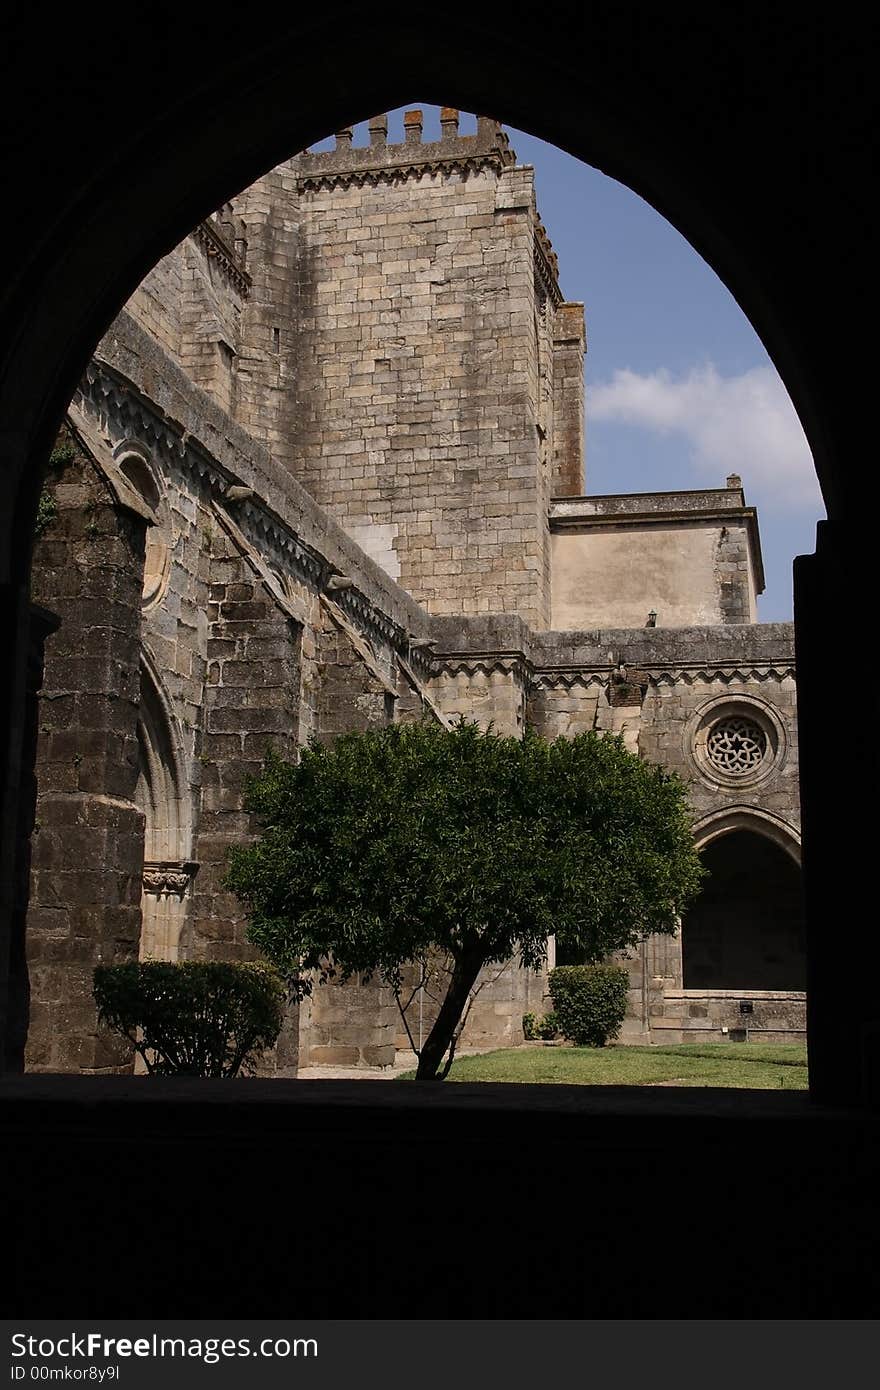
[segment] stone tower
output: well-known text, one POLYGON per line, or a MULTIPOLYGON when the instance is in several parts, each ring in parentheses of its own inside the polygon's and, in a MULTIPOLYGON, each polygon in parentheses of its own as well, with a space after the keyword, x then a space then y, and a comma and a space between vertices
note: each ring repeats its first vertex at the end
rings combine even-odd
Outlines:
POLYGON ((550 623, 549 497, 582 492, 584 306, 563 302, 553 250, 536 211, 533 168, 519 166, 498 121, 479 117, 475 134, 460 134, 458 111, 442 109, 440 140, 423 143, 422 111, 407 111, 403 144, 387 144, 387 116, 369 122, 369 145, 355 147, 351 128, 337 133, 334 151, 302 154, 273 171, 236 201, 235 211, 245 225, 253 284, 244 315, 238 370, 238 418, 284 460, 310 493, 386 571, 433 614, 511 612, 542 628, 550 623))

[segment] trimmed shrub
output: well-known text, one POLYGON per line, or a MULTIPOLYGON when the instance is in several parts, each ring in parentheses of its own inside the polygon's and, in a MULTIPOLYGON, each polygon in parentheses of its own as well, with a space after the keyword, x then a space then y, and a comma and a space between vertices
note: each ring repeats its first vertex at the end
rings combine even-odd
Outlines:
POLYGON ((283 980, 276 970, 264 963, 181 962, 142 961, 95 969, 93 988, 100 1021, 129 1040, 142 1057, 150 1075, 178 1075, 224 1077, 253 1073, 256 1056, 276 1042, 283 1022, 286 992, 283 980))
POLYGON ((549 987, 559 1031, 577 1046, 601 1047, 618 1036, 626 1011, 629 977, 625 968, 615 965, 559 966, 549 974, 549 987))
POLYGON ((559 1033, 558 1021, 555 1012, 552 1011, 540 1018, 533 1012, 528 1012, 523 1015, 522 1023, 524 1038, 529 1041, 540 1040, 550 1041, 558 1037, 559 1033))
POLYGON ((560 1032, 559 1024, 557 1015, 555 1011, 550 1011, 537 1022, 537 1037, 543 1040, 550 1041, 558 1037, 560 1032))

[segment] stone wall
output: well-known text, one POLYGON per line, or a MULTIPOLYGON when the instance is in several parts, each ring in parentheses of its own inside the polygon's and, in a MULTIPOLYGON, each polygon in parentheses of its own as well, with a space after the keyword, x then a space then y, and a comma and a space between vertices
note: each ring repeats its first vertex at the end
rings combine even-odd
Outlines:
POLYGON ((245 938, 246 921, 240 902, 221 886, 230 848, 251 838, 255 830, 242 802, 247 780, 258 775, 270 746, 283 757, 293 757, 297 746, 300 696, 300 631, 256 577, 219 525, 215 532, 208 605, 208 663, 201 744, 202 785, 196 851, 199 870, 194 888, 189 955, 214 959, 242 959, 254 955, 245 938))
MULTIPOLYGON (((328 602, 368 656, 379 647, 381 718, 393 713, 397 645, 407 654, 428 617, 385 577, 245 432, 239 429, 130 318, 116 323, 107 353, 118 365, 95 363, 70 412, 72 441, 59 454, 47 487, 57 510, 37 548, 34 594, 49 610, 44 682, 39 707, 38 788, 27 935, 31 1001, 28 1066, 51 1070, 130 1067, 130 1061, 96 1025, 90 987, 93 964, 157 953, 167 958, 248 956, 240 908, 221 888, 226 851, 251 831, 242 803, 243 780, 259 767, 268 740, 289 756, 300 742, 328 727, 343 679, 370 669, 353 648, 335 672, 333 643, 341 630, 329 617, 328 602), (345 570, 349 584, 328 601, 322 590, 345 570)), ((281 1067, 295 1065, 297 1025, 289 1021, 281 1067)))
POLYGON ((756 622, 757 596, 763 589, 763 572, 754 509, 746 506, 739 478, 732 474, 727 488, 692 492, 580 498, 551 504, 552 584, 552 627, 557 630, 589 628, 593 626, 644 627, 653 612, 654 622, 665 628, 756 622))
POLYGON ((236 218, 227 204, 218 215, 200 224, 187 239, 176 247, 151 270, 125 307, 127 312, 186 372, 193 384, 207 391, 231 414, 235 410, 239 369, 238 358, 242 335, 241 322, 251 282, 245 267, 247 248, 243 223, 236 218))

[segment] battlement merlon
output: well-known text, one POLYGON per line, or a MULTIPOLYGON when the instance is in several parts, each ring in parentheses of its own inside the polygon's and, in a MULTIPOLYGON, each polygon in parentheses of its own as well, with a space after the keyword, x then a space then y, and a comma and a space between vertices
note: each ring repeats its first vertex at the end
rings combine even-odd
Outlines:
POLYGON ((467 172, 488 167, 500 170, 514 164, 516 158, 500 122, 490 117, 477 116, 477 133, 465 136, 459 132, 459 111, 445 106, 440 114, 441 136, 440 141, 422 142, 423 112, 417 109, 406 111, 404 118, 405 139, 403 143, 389 145, 387 141, 388 115, 375 116, 368 124, 370 143, 361 147, 353 144, 353 127, 347 127, 337 132, 335 150, 318 153, 306 151, 290 161, 302 189, 319 186, 330 187, 356 182, 378 182, 412 174, 439 172, 467 172))

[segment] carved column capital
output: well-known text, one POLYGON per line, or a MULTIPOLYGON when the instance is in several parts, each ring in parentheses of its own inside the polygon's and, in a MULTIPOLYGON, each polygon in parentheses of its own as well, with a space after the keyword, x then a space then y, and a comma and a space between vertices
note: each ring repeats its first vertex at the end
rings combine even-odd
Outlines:
POLYGON ((177 895, 182 897, 186 892, 199 865, 191 862, 154 863, 149 861, 144 864, 143 877, 144 891, 157 896, 165 896, 177 895))

